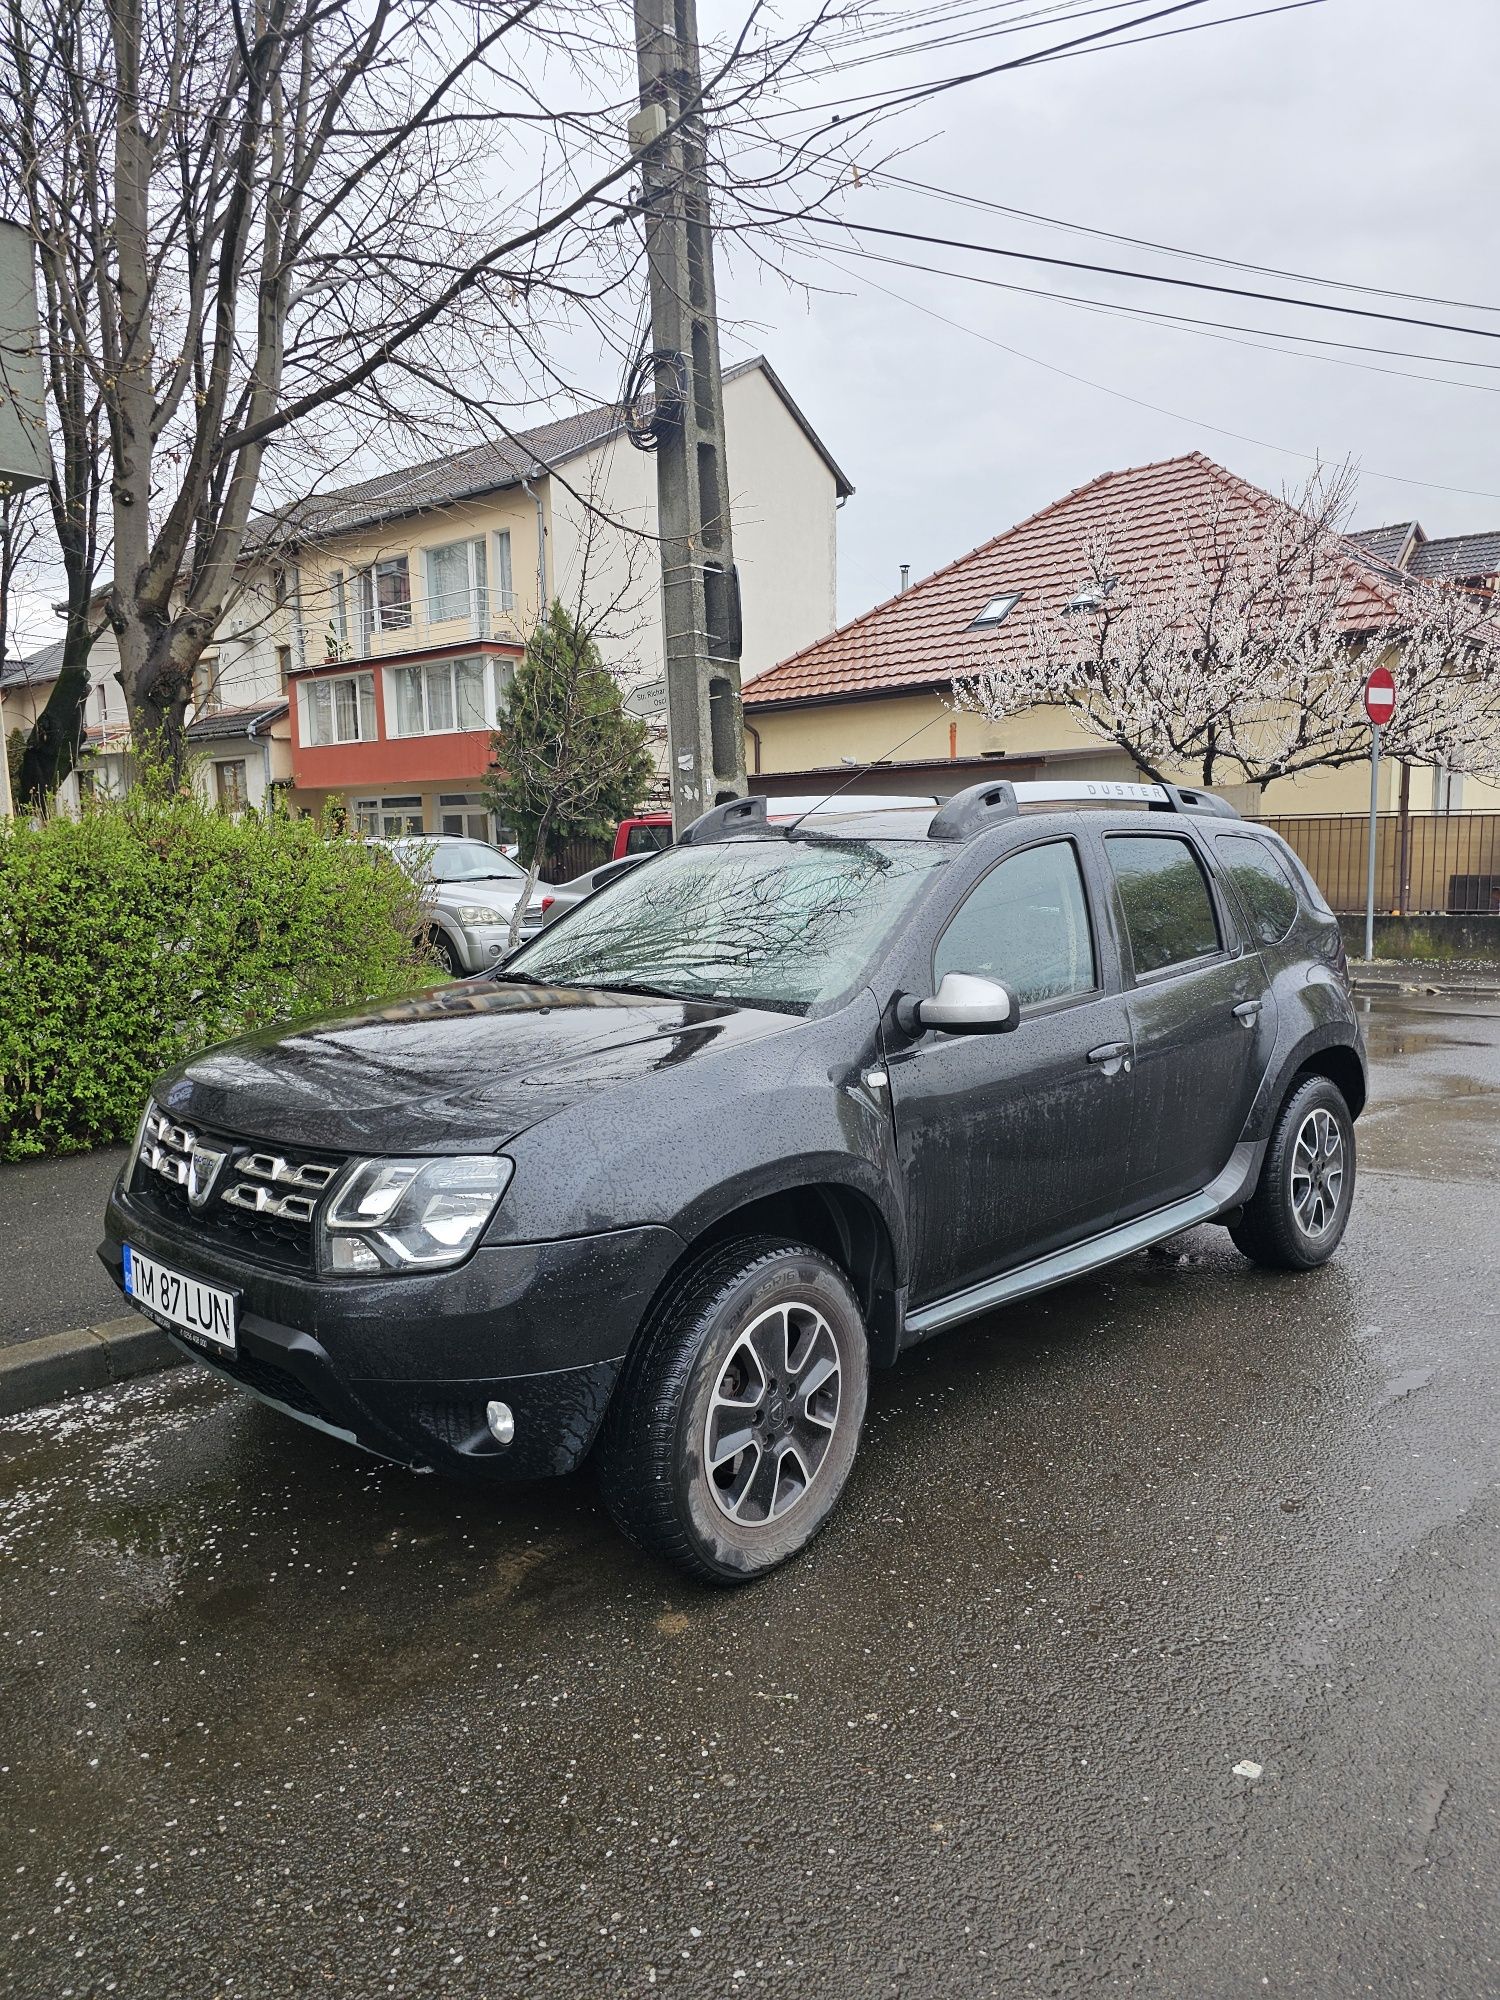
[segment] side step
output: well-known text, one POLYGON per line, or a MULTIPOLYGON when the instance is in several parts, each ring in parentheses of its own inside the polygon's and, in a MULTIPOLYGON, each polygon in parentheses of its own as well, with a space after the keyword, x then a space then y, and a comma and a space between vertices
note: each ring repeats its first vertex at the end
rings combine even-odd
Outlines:
POLYGON ((1031 1294, 1084 1275, 1225 1212, 1243 1200, 1257 1164, 1258 1146, 1246 1143, 1236 1147, 1228 1166, 1205 1190, 1166 1206, 907 1313, 903 1346, 914 1345, 959 1322, 1031 1294))

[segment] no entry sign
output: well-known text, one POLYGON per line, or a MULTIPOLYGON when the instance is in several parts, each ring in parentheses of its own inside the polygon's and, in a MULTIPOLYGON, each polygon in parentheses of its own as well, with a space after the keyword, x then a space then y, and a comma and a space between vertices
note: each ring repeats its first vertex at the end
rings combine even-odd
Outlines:
POLYGON ((1397 703, 1397 692, 1394 678, 1390 670, 1382 666, 1374 669, 1367 678, 1363 692, 1363 703, 1369 721, 1377 727, 1387 725, 1394 715, 1397 703))

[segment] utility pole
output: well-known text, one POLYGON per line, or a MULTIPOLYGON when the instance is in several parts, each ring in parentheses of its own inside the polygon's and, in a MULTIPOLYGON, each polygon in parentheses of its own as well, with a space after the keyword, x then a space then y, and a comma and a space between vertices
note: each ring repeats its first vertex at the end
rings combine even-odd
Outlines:
POLYGON ((721 378, 695 0, 635 0, 641 109, 629 122, 630 144, 641 166, 641 204, 649 265, 657 468, 657 526, 660 550, 671 791, 675 835, 716 802, 746 793, 740 681, 741 628, 738 580, 732 553, 721 378))

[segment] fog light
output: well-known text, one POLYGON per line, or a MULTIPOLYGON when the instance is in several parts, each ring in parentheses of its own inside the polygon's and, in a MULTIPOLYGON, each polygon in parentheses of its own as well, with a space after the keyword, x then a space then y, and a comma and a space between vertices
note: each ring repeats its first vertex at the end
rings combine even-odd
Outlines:
POLYGON ((487 1404, 486 1417, 488 1428, 499 1445, 507 1446, 513 1441, 515 1433, 515 1420, 510 1407, 502 1401, 492 1401, 487 1404))

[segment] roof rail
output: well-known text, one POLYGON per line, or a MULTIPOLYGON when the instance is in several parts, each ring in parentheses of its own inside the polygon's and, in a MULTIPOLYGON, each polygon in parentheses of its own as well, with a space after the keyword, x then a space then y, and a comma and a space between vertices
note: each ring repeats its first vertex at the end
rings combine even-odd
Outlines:
POLYGON ((953 795, 936 813, 928 828, 928 838, 952 841, 965 841, 987 827, 1016 816, 1018 808, 1018 787, 1009 780, 1001 779, 973 785, 953 795))
POLYGON ((1195 788, 1189 789, 1166 784, 1165 789, 1176 811, 1239 819, 1241 815, 1231 803, 1217 794, 1195 788))
POLYGON ((1239 818, 1239 814, 1227 801, 1212 793, 1167 784, 1108 780, 1046 780, 1013 782, 1001 779, 965 788, 946 801, 929 824, 929 838, 963 842, 991 825, 1015 817, 1024 806, 1121 803, 1142 804, 1157 811, 1239 818))
POLYGON ((767 800, 762 794, 730 798, 714 806, 691 822, 678 838, 677 845, 706 844, 725 839, 737 833, 765 831, 767 800))

